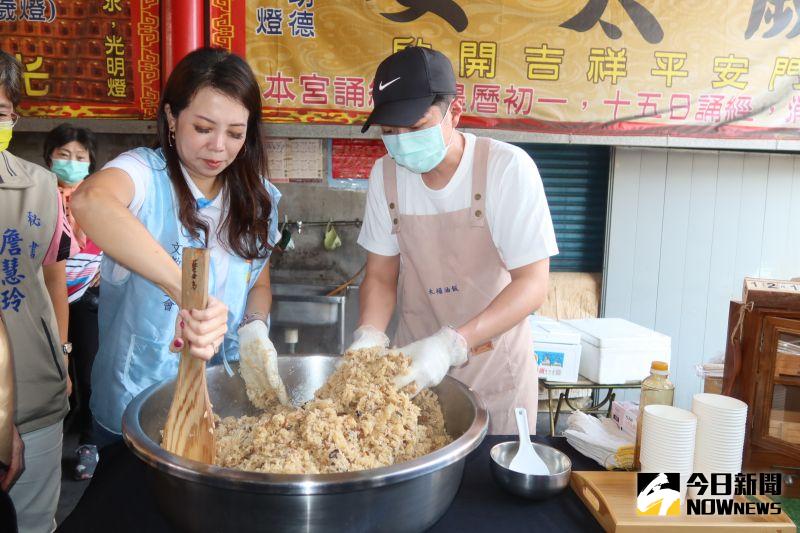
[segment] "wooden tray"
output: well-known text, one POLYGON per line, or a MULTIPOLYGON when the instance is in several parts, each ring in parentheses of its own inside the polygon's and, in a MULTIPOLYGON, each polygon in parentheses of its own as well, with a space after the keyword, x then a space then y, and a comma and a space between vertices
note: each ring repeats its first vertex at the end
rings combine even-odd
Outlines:
POLYGON ((797 528, 785 513, 778 515, 745 516, 741 515, 725 516, 689 516, 683 513, 679 516, 638 516, 636 512, 636 472, 580 471, 573 471, 571 477, 570 483, 573 490, 583 502, 606 532, 625 533, 661 533, 673 531, 679 533, 706 532, 710 530, 747 532, 796 533, 797 528))

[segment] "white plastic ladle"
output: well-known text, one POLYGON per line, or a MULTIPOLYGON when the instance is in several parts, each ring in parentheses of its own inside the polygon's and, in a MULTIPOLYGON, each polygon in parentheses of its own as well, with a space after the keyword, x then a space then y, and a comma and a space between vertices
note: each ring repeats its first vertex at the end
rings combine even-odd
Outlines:
POLYGON ((539 456, 536 452, 530 440, 530 435, 526 409, 518 406, 515 411, 520 440, 517 452, 510 464, 508 469, 521 473, 531 475, 550 475, 550 471, 545 462, 539 456))

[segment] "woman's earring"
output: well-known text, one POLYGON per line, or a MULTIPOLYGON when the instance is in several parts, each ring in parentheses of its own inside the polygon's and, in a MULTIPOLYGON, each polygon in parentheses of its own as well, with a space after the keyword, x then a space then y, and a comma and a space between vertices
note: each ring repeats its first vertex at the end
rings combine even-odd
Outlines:
POLYGON ((175 138, 175 134, 174 130, 170 129, 168 136, 168 143, 170 147, 174 147, 175 138))

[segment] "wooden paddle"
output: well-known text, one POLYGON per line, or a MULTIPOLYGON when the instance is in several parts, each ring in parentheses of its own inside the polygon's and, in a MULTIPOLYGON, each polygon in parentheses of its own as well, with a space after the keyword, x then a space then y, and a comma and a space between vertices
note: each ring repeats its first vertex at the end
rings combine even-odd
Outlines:
MULTIPOLYGON (((188 341, 183 347, 174 395, 163 432, 162 446, 165 450, 189 459, 211 464, 215 456, 214 420, 206 380, 206 362, 190 355, 188 341)), ((209 249, 186 248, 182 252, 182 309, 205 309, 208 301, 208 289, 209 249)))

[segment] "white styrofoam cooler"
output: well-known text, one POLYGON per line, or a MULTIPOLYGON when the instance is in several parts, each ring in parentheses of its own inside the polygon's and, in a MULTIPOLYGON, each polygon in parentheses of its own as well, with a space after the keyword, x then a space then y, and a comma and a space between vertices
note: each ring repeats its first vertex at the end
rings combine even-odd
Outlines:
POLYGON ((671 341, 670 337, 620 318, 596 318, 588 319, 568 320, 564 322, 581 333, 582 349, 580 364, 580 374, 592 381, 603 384, 610 383, 622 383, 630 381, 640 381, 649 375, 651 362, 656 360, 670 363, 671 341))
POLYGON ((576 330, 558 321, 545 317, 531 315, 530 321, 533 332, 533 350, 538 362, 538 376, 547 381, 573 383, 578 380, 581 351, 581 336, 576 330))

